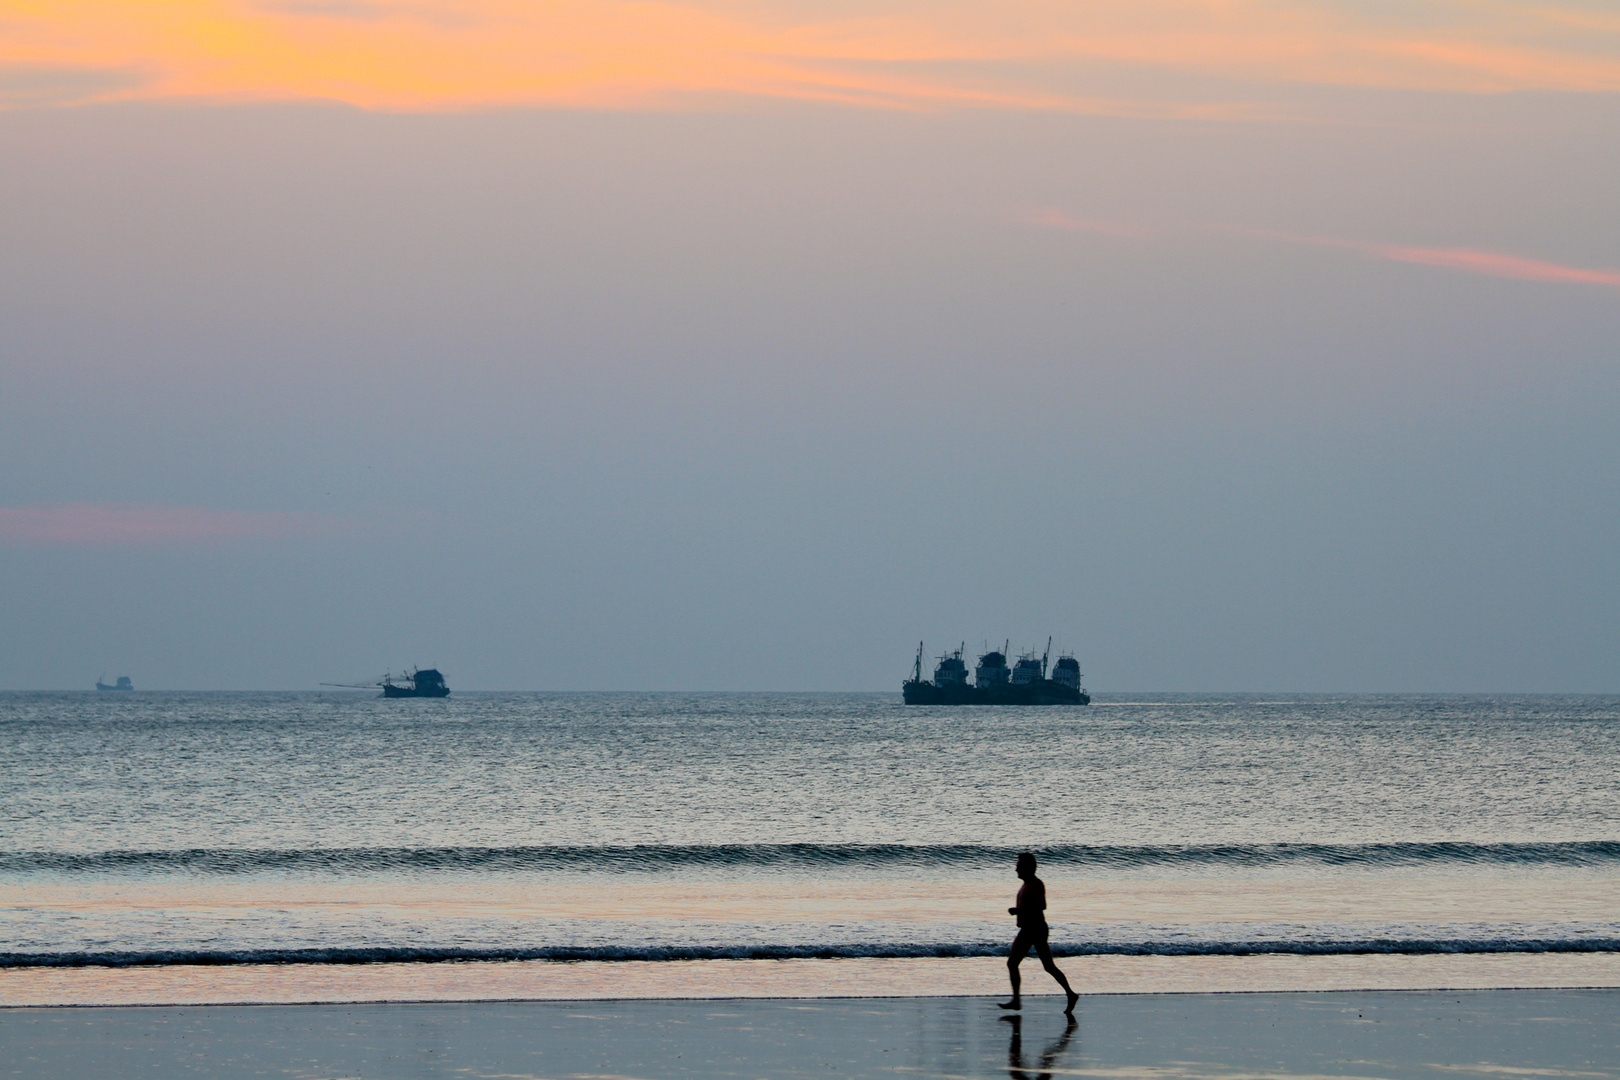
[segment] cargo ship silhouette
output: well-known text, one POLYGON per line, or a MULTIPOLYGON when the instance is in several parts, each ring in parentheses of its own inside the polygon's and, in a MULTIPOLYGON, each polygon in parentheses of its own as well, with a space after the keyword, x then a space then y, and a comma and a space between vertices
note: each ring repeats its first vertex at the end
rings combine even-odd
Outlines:
POLYGON ((98 691, 133 691, 132 679, 128 676, 119 676, 114 684, 109 685, 101 681, 99 677, 95 684, 98 691))
POLYGON ((909 705, 1028 705, 1089 704, 1091 698, 1082 688, 1079 662, 1070 654, 1062 653, 1048 675, 1051 641, 1050 637, 1045 652, 1037 659, 1033 651, 1022 654, 1010 669, 1007 665, 1007 645, 1000 651, 988 651, 979 657, 971 685, 964 659, 965 644, 953 652, 940 656, 931 682, 922 679, 923 643, 919 643, 911 678, 902 685, 904 702, 909 705))

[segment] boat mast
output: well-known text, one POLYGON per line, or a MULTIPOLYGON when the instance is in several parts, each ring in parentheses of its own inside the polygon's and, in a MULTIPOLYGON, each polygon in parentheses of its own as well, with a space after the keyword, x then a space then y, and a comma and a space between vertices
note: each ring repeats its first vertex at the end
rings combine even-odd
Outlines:
POLYGON ((914 664, 914 675, 913 682, 921 683, 922 660, 924 647, 924 643, 920 641, 914 664))

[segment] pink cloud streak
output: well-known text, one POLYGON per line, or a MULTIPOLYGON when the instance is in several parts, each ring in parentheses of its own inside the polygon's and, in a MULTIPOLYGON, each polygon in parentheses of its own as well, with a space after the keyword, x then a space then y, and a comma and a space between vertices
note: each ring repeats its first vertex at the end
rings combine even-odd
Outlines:
POLYGON ((1359 245, 1365 249, 1388 259, 1465 271, 1478 274, 1534 281, 1591 284, 1620 288, 1620 271, 1614 270, 1573 267, 1509 255, 1462 248, 1435 249, 1387 245, 1359 245))
POLYGON ((330 531, 333 521, 320 516, 290 512, 214 510, 206 508, 125 503, 66 503, 27 507, 0 507, 0 542, 35 544, 69 544, 104 545, 186 543, 240 539, 308 536, 330 531))
POLYGON ((1500 253, 1467 248, 1430 248, 1359 241, 1339 238, 1294 234, 1265 230, 1235 229, 1245 234, 1293 242, 1362 252, 1393 261, 1424 265, 1482 275, 1529 281, 1596 285, 1620 288, 1620 270, 1576 267, 1500 253))
MULTIPOLYGON (((1390 260, 1488 276, 1538 282, 1593 285, 1620 289, 1620 270, 1571 266, 1508 254, 1461 247, 1435 248, 1380 243, 1234 226, 1202 226, 1208 230, 1359 252, 1390 260)), ((1152 231, 1120 222, 1075 216, 1047 207, 1023 216, 1020 220, 1028 224, 1074 232, 1086 232, 1115 237, 1139 239, 1153 236, 1152 231)))
POLYGON ((1150 235, 1147 231, 1123 223, 1099 219, 1076 217, 1052 208, 1044 208, 1028 215, 1022 219, 1029 224, 1077 232, 1088 232, 1115 237, 1137 239, 1144 238, 1150 235))

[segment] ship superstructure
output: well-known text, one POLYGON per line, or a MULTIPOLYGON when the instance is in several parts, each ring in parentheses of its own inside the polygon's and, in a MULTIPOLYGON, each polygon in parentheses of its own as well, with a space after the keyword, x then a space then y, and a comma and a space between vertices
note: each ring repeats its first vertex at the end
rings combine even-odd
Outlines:
POLYGON ((970 704, 1021 705, 1089 704, 1090 698, 1081 685, 1079 663, 1069 654, 1062 655, 1048 677, 1051 639, 1039 657, 1031 650, 1021 653, 1010 669, 1007 663, 1010 640, 999 650, 988 650, 979 656, 970 685, 964 659, 965 645, 952 652, 939 656, 932 682, 922 679, 923 643, 919 643, 911 679, 903 682, 903 696, 907 704, 940 705, 970 704))
POLYGON ((1081 670, 1078 661, 1070 654, 1063 654, 1053 666, 1052 680, 1060 684, 1071 687, 1078 691, 1081 687, 1081 670))
MULTIPOLYGON (((968 672, 963 657, 965 643, 953 652, 940 656, 934 672, 934 685, 939 686, 966 686, 968 682, 968 672)), ((920 679, 920 668, 917 675, 920 679)))
POLYGON ((1029 686, 1042 681, 1045 677, 1045 661, 1036 659, 1032 653, 1027 653, 1020 656, 1012 669, 1010 681, 1012 686, 1029 686))
POLYGON ((975 687, 986 688, 1008 685, 1010 673, 1006 661, 1006 651, 1008 647, 1005 644, 1002 651, 990 651, 980 656, 975 671, 975 687))

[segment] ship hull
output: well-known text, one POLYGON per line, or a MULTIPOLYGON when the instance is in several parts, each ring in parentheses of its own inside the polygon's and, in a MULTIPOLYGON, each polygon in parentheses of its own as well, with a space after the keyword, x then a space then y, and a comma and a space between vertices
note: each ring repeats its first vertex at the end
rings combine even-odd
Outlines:
POLYGON ((384 698, 438 698, 447 697, 451 691, 446 687, 427 688, 420 690, 405 686, 384 685, 382 689, 384 698))
POLYGON ((1050 680, 1019 686, 976 687, 963 684, 939 686, 927 681, 909 680, 903 684, 904 703, 910 705, 1088 705, 1091 699, 1085 692, 1050 680))

